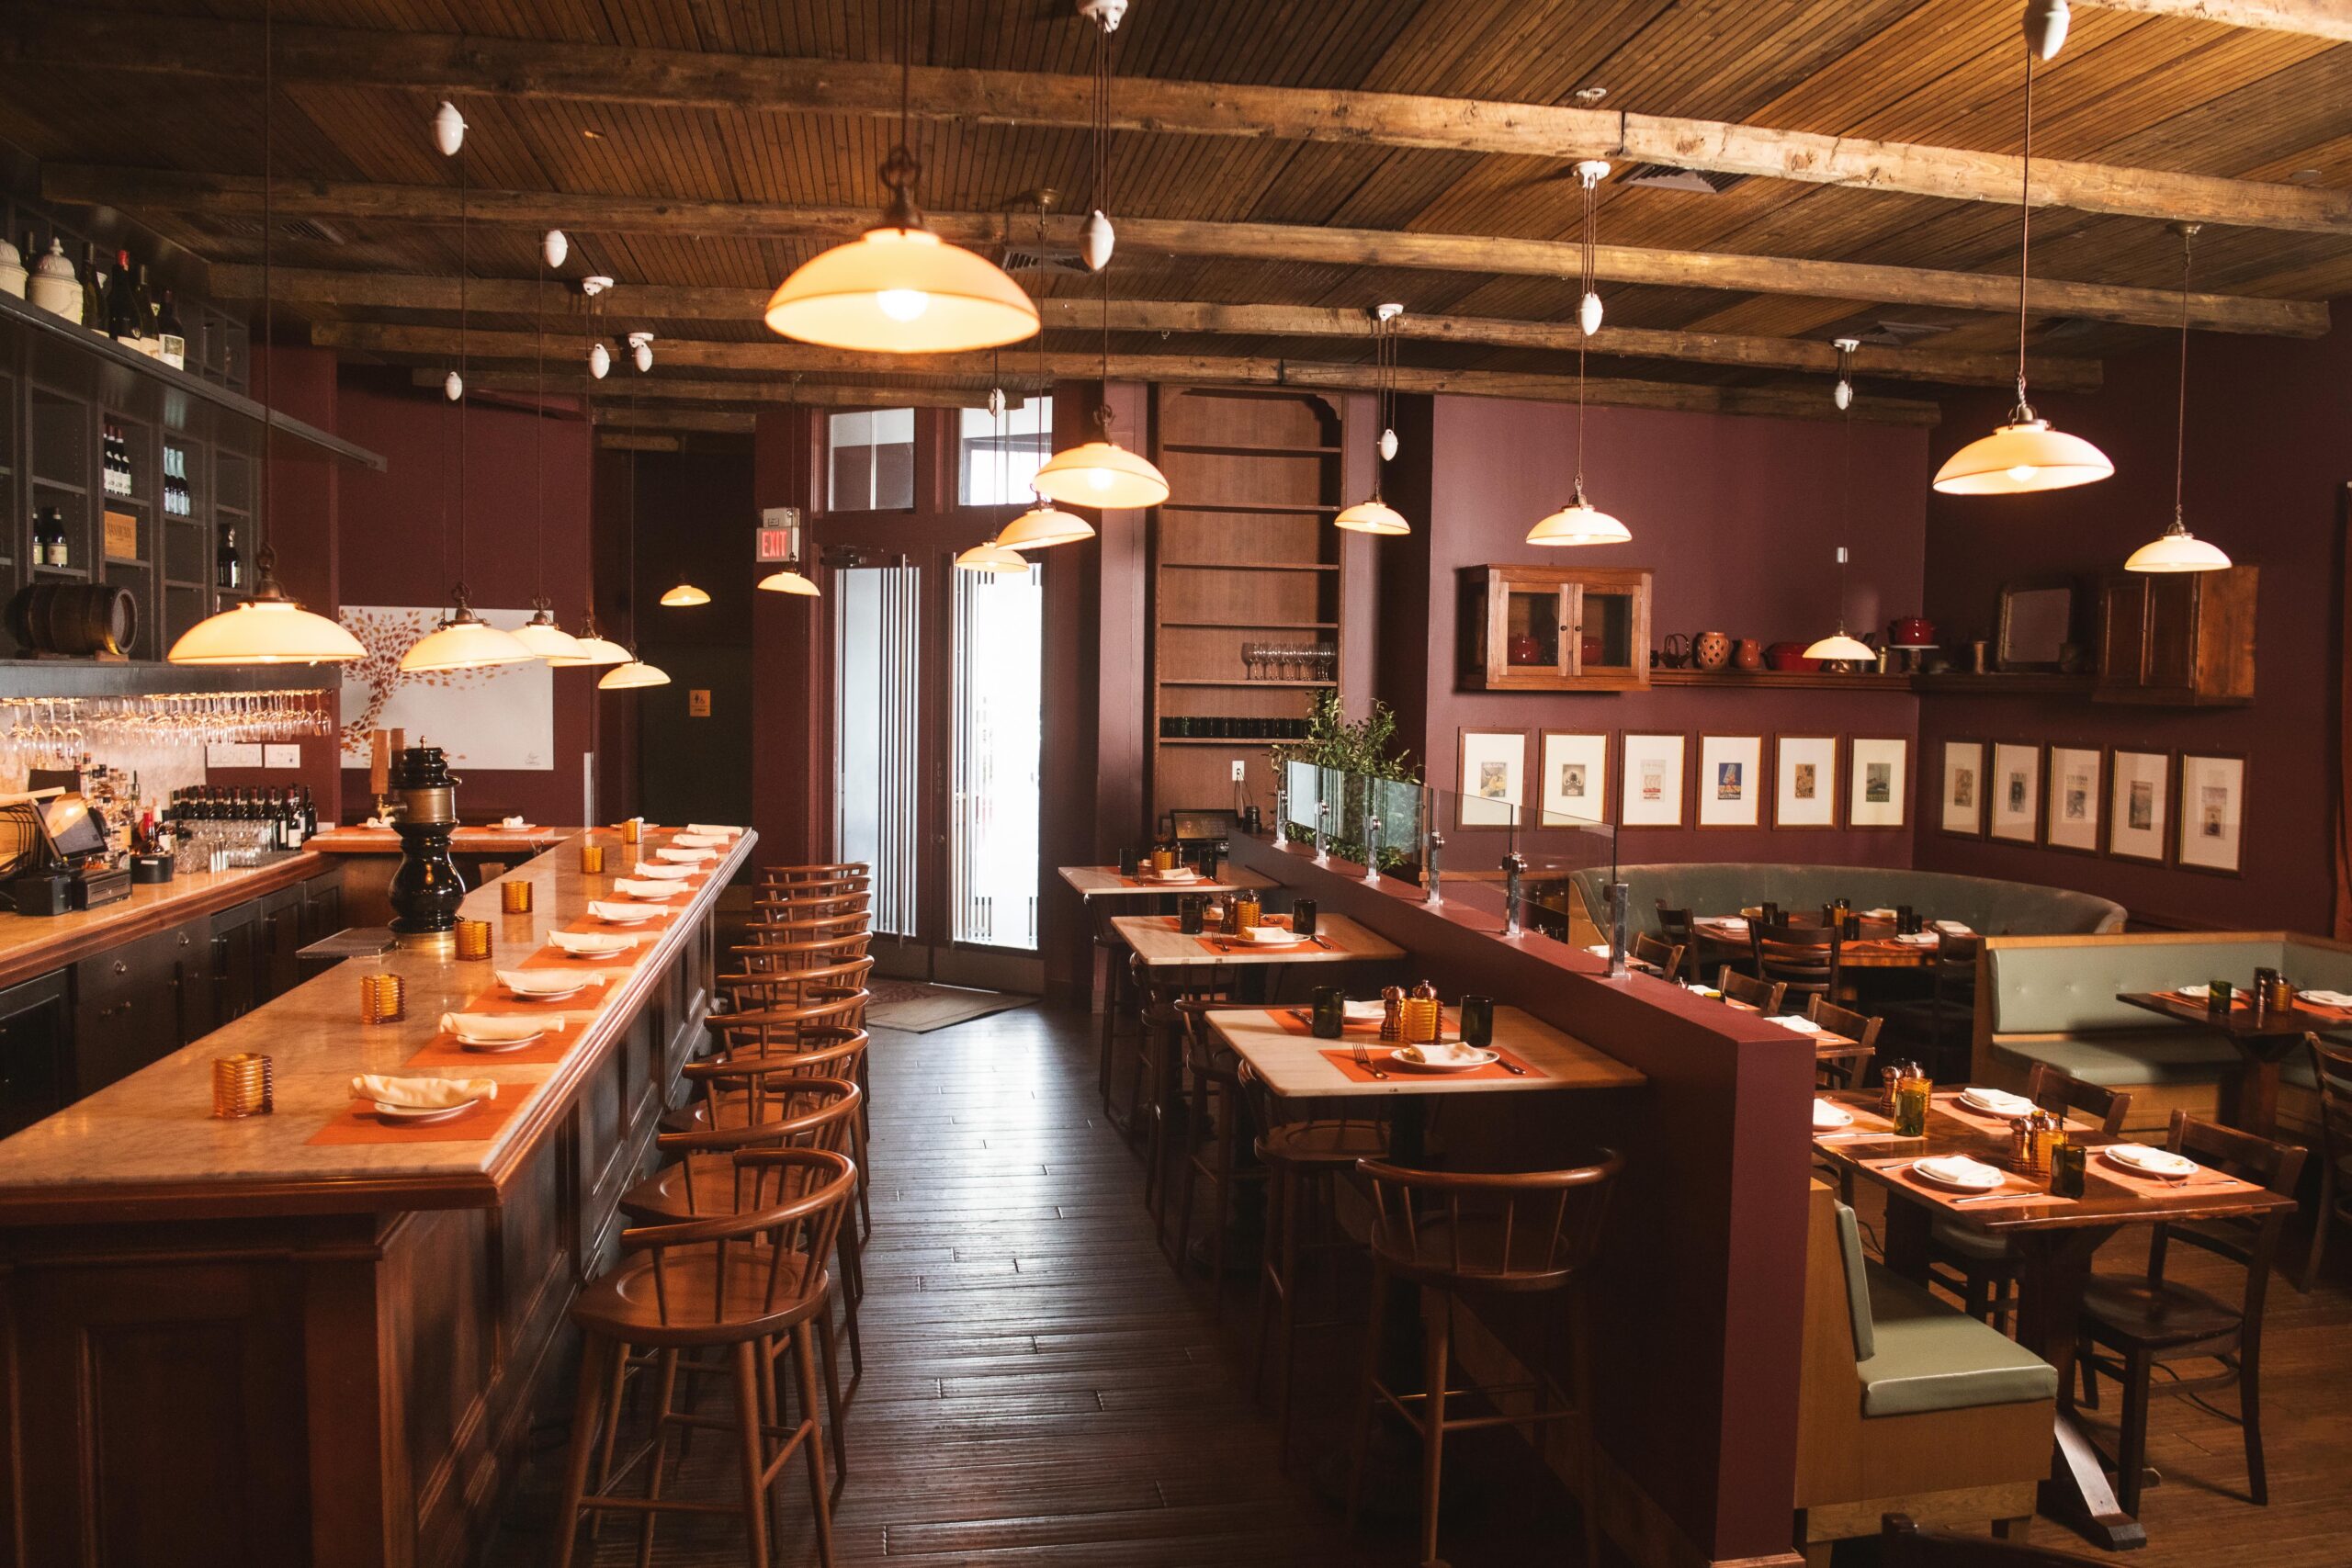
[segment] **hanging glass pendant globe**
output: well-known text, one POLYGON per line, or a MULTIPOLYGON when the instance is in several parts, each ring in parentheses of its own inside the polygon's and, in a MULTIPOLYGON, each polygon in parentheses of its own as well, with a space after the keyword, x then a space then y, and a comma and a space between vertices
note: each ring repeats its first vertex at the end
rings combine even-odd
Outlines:
POLYGON ((820 597, 820 590, 813 581, 795 567, 788 566, 760 579, 755 589, 807 597, 820 597))
POLYGON ((955 564, 958 570, 994 575, 1025 574, 1029 568, 1027 560, 1017 552, 1006 547, 994 539, 967 548, 956 557, 955 564))
POLYGON ((1404 516, 1377 497, 1344 508, 1334 519, 1334 525, 1340 529, 1376 536, 1390 536, 1410 535, 1410 525, 1404 516))
POLYGON ((660 668, 632 657, 608 671, 598 682, 599 690, 625 690, 640 689, 671 683, 671 677, 660 668))
POLYGON ((1579 480, 1571 503, 1540 519, 1526 536, 1527 544, 1552 547, 1594 546, 1631 542, 1630 529, 1618 519, 1593 507, 1587 499, 1579 480))
POLYGON ((2008 423, 1955 452, 1939 468, 1932 488, 1948 494, 2016 494, 2070 488, 2103 479, 2113 474, 2113 463, 2089 441, 2055 430, 2027 405, 2019 404, 2008 423))
POLYGON ((689 607, 707 604, 712 601, 708 592, 686 581, 683 581, 661 596, 659 603, 665 607, 689 607))
POLYGON ((999 533, 995 543, 1010 550, 1027 551, 1093 538, 1096 531, 1084 519, 1041 502, 1008 523, 999 533))
POLYGON ((555 668, 582 667, 591 662, 579 640, 562 629, 555 621, 548 600, 543 597, 535 601, 534 615, 526 624, 511 634, 537 658, 555 668))
POLYGON ((411 647, 402 656, 398 669, 404 673, 445 672, 528 662, 537 656, 514 635, 486 624, 468 604, 462 584, 453 592, 454 612, 438 628, 411 647))
POLYGON ((2230 557, 2216 546, 2198 538, 2188 531, 2177 511, 2170 526, 2154 540, 2138 548, 2125 560, 2125 570, 2136 573, 2162 574, 2197 572, 2228 570, 2233 564, 2230 557))
POLYGON ((1156 506, 1169 499, 1170 486, 1159 469, 1148 460, 1109 439, 1106 427, 1104 438, 1055 453, 1035 475, 1032 485, 1037 494, 1050 501, 1106 510, 1136 510, 1156 506))
POLYGON ((167 662, 182 665, 339 663, 365 659, 367 650, 356 637, 334 620, 308 611, 285 592, 274 575, 274 553, 266 547, 257 559, 259 580, 254 598, 198 622, 176 640, 166 655, 167 662))

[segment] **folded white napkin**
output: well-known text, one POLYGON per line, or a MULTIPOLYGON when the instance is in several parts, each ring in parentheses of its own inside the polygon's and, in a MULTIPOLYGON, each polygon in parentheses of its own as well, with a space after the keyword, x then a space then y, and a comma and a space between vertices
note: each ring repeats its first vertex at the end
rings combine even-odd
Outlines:
POLYGON ((517 1041, 562 1029, 561 1019, 526 1018, 473 1012, 443 1013, 437 1024, 441 1030, 470 1040, 492 1042, 517 1041))
POLYGON ((1929 931, 1923 931, 1915 933, 1898 934, 1894 940, 1900 943, 1923 946, 1937 944, 1940 940, 1939 933, 1929 931))
POLYGON ((702 863, 716 858, 716 851, 706 849, 663 847, 653 852, 658 860, 668 863, 699 866, 702 863))
POLYGON ((524 829, 529 826, 526 818, 518 815, 513 815, 503 818, 500 825, 503 829, 514 830, 524 829))
POLYGON ((713 835, 728 838, 741 835, 745 829, 739 826, 689 823, 685 831, 696 835, 713 835))
POLYGON ((1380 1022, 1385 1017, 1385 1003, 1377 999, 1365 1000, 1349 1000, 1344 1003, 1344 1017, 1346 1021, 1380 1022))
POLYGON ((1933 922, 1935 929, 1943 934, 1958 936, 1966 936, 1974 934, 1972 928, 1966 924, 1956 920, 1938 919, 1933 922))
POLYGON ((1245 939, 1254 943, 1272 945, 1284 945, 1302 940, 1286 926, 1261 925, 1245 929, 1243 934, 1245 939))
POLYGON ((413 1109, 443 1109, 477 1100, 495 1100, 498 1089, 497 1081, 486 1078, 461 1079, 435 1077, 399 1077, 364 1073, 352 1079, 353 1091, 356 1096, 377 1103, 413 1109))
POLYGON ((1158 871, 1146 868, 1139 872, 1139 879, 1169 883, 1187 883, 1200 880, 1199 874, 1196 869, 1189 866, 1182 866, 1164 871, 1158 871))
POLYGON ((1831 1102, 1817 1099, 1813 1102, 1812 1123, 1814 1130, 1829 1130, 1849 1125, 1853 1120, 1851 1112, 1831 1102))
POLYGON ((2333 990, 2312 989, 2299 993, 2301 998, 2324 1006, 2335 1007, 2352 1007, 2352 994, 2333 990))
POLYGON ((673 881, 616 878, 614 885, 616 891, 639 899, 659 901, 675 897, 685 890, 673 881))
POLYGON ((1934 1179, 1958 1185, 1982 1187, 1989 1190, 1999 1185, 2003 1179, 2003 1174, 1997 1168, 1964 1156, 1954 1155, 1924 1158, 1915 1162, 1915 1168, 1934 1179))
POLYGON ((2109 1158, 2127 1168, 2150 1174, 2171 1177, 2186 1176, 2199 1168, 2194 1161, 2172 1152, 2135 1144, 2119 1144, 2106 1146, 2101 1152, 2109 1158))
POLYGON ((635 947, 641 939, 636 935, 604 931, 572 932, 558 931, 549 932, 549 941, 568 953, 605 953, 617 949, 625 952, 635 947))
POLYGON ((1588 945, 1584 950, 1593 955, 1606 957, 1611 953, 1611 945, 1606 942, 1588 945))
POLYGON ((1817 1034, 1823 1032, 1821 1026, 1811 1020, 1800 1015, 1784 1015, 1771 1018, 1770 1021, 1794 1032, 1806 1034, 1817 1034))
POLYGON ((2007 1116, 2028 1115, 2034 1108, 2034 1102, 2026 1097, 1984 1086, 1973 1086, 1963 1089, 1959 1097, 1963 1103, 1989 1114, 2007 1116))
POLYGON ((673 835, 672 842, 675 845, 691 848, 722 848, 729 840, 726 835, 715 833, 700 833, 689 831, 682 831, 673 835))
POLYGON ((1746 916, 1724 916, 1710 918, 1713 922, 1728 928, 1744 928, 1749 923, 1746 916))
MULTIPOLYGON (((641 904, 600 900, 593 900, 587 905, 588 912, 599 919, 619 924, 643 923, 661 912, 647 909, 641 904)), ((663 886, 662 895, 667 897, 670 890, 663 886)))
POLYGON ((360 826, 366 829, 390 829, 394 824, 382 818, 371 816, 364 820, 360 826))
POLYGON ((1882 919, 1893 919, 1896 918, 1898 911, 1892 908, 1876 908, 1862 912, 1867 918, 1882 919))
POLYGON ((633 867, 633 874, 638 877, 668 880, 682 880, 694 874, 695 867, 665 863, 650 863, 639 861, 633 867))
POLYGON ((1403 1049, 1413 1059, 1426 1065, 1446 1066, 1477 1065, 1495 1058, 1495 1053, 1456 1042, 1433 1042, 1408 1046, 1403 1049))
POLYGON ((495 972, 499 983, 518 996, 560 995, 582 988, 583 977, 580 972, 557 970, 501 970, 495 972))
POLYGON ((2199 999, 2209 998, 2211 994, 2211 986, 2205 983, 2195 983, 2176 987, 2177 993, 2182 997, 2199 999))

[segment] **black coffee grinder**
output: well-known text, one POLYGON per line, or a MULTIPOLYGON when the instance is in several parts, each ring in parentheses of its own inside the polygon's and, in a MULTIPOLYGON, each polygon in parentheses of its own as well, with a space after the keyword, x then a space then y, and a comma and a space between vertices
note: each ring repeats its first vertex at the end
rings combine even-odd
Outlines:
POLYGON ((443 750, 421 743, 400 750, 393 759, 390 779, 394 822, 404 853, 390 884, 389 897, 395 915, 390 927, 401 947, 452 949, 458 908, 467 889, 451 855, 451 835, 457 822, 453 790, 461 782, 448 773, 443 750))

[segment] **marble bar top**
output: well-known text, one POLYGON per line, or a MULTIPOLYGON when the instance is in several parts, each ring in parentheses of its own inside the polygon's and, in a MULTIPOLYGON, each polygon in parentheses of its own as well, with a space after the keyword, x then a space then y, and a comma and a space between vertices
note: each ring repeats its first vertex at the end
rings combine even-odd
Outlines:
MULTIPOLYGON (((402 949, 376 961, 351 960, 0 1144, 0 1224, 277 1213, 361 1213, 496 1204, 500 1181, 556 1125, 569 1100, 673 964, 686 957, 706 916, 757 839, 747 831, 722 852, 709 879, 669 906, 680 912, 653 934, 654 955, 623 971, 595 1008, 563 1015, 579 1030, 579 1042, 559 1064, 498 1066, 493 1055, 462 1074, 538 1089, 490 1139, 312 1145, 307 1140, 352 1104, 351 1078, 360 1072, 395 1073, 434 1036, 439 1017, 494 984, 493 970, 517 964, 548 942, 548 932, 582 917, 590 899, 611 897, 612 876, 582 874, 577 835, 467 895, 461 913, 492 922, 494 952, 489 964, 402 949), (210 1064, 215 1057, 249 1050, 274 1058, 275 1113, 225 1121, 210 1116, 210 1064), (369 1026, 358 1022, 358 974, 379 964, 403 976, 408 987, 405 1021, 369 1026), (499 885, 509 880, 534 884, 532 913, 503 914, 499 885)), ((609 829, 593 835, 610 843, 606 863, 625 875, 630 862, 609 829)), ((649 834, 649 847, 666 842, 667 834, 649 834)))
POLYGON ((267 894, 333 869, 333 863, 305 850, 256 868, 185 874, 163 883, 133 886, 128 897, 87 910, 73 910, 53 917, 0 913, 0 986, 54 971, 80 959, 169 926, 267 894))
MULTIPOLYGON (((453 854, 485 854, 537 853, 584 830, 581 828, 532 825, 517 829, 485 825, 457 827, 452 833, 453 854)), ((396 829, 352 825, 322 829, 305 840, 309 849, 334 855, 399 855, 403 849, 396 829)))

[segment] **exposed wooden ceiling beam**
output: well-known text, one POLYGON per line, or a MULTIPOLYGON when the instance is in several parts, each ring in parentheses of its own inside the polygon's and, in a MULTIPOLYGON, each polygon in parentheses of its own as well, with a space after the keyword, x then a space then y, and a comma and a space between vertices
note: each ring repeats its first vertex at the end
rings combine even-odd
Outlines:
MULTIPOLYGON (((593 407, 600 418, 635 397, 646 407, 665 403, 855 408, 910 407, 985 407, 986 391, 914 388, 882 389, 866 387, 809 383, 789 378, 771 380, 695 381, 660 375, 596 380, 580 375, 554 375, 543 380, 522 371, 482 371, 469 367, 466 379, 470 391, 526 395, 541 391, 551 397, 596 399, 593 407)), ((447 372, 436 367, 413 370, 411 384, 420 389, 440 389, 447 372)), ((1011 403, 1019 407, 1026 399, 1015 393, 1011 403)))
POLYGON ((2352 6, 2340 0, 2087 0, 2101 8, 2197 19, 2251 29, 2274 30, 2352 42, 2352 6))
MULTIPOLYGON (((1125 252, 1558 277, 1577 276, 1581 247, 1559 241, 1268 223, 1125 218, 1118 225, 1125 252)), ((2006 312, 2017 310, 2017 281, 2011 276, 1841 262, 1601 244, 1596 268, 1605 281, 2006 312)), ((861 209, 505 190, 476 190, 469 207, 473 222, 587 232, 633 232, 729 238, 842 236, 872 225, 873 214, 861 209)), ((50 164, 42 169, 42 195, 52 201, 207 215, 259 216, 262 181, 254 176, 50 164)), ((451 187, 280 180, 273 198, 277 214, 396 222, 456 223, 460 194, 451 187)), ((2177 292, 2037 278, 2030 295, 2033 313, 2177 327, 2182 308, 2177 292)), ((2213 294, 2192 294, 2188 320, 2198 329, 2294 336, 2324 336, 2329 325, 2324 303, 2213 294)), ((957 243, 989 247, 1034 234, 1035 222, 1007 215, 932 213, 933 227, 957 243)), ((1047 223, 1048 244, 1077 245, 1077 220, 1060 218, 1047 223)))
MULTIPOLYGON (((1108 310, 1113 331, 1364 339, 1369 319, 1365 311, 1326 307, 1114 299, 1108 310)), ((1839 356, 1832 343, 1811 340, 1606 326, 1590 343, 1596 354, 1834 375, 1839 356)), ((278 300, 343 309, 456 311, 460 306, 456 278, 322 269, 276 268, 271 286, 278 300)), ((1856 375, 1951 385, 2007 386, 2016 374, 2013 355, 1863 345, 1854 355, 1856 375)), ((607 297, 606 310, 619 320, 755 320, 765 303, 766 290, 631 284, 607 297)), ((1581 334, 1575 323, 1407 314, 1390 323, 1396 336, 1419 341, 1563 351, 1577 348, 1581 334)), ((467 284, 466 305, 485 313, 554 316, 574 332, 582 312, 582 297, 560 284, 477 277, 467 284)), ((2102 371, 2097 360, 2038 356, 2030 367, 2033 383, 2050 390, 2098 391, 2102 371)), ((210 293, 219 299, 258 299, 262 269, 245 265, 215 265, 209 272, 210 293)), ((1048 328, 1092 328, 1102 320, 1099 303, 1070 296, 1039 302, 1048 328)), ((570 341, 557 341, 558 355, 569 354, 570 341)))
MULTIPOLYGON (((670 338, 646 386, 680 370, 854 375, 872 378, 961 376, 985 382, 990 363, 987 355, 901 356, 853 353, 786 343, 717 342, 670 338)), ((1374 390, 1381 374, 1372 366, 1329 364, 1280 358, 1168 355, 1113 355, 1107 367, 1110 378, 1180 384, 1214 384, 1374 390)), ((1738 388, 1606 378, 1589 380, 1588 400, 1599 405, 1823 419, 1840 418, 1825 389, 1738 388)), ((1406 367, 1395 372, 1400 390, 1566 402, 1577 396, 1575 378, 1553 374, 1406 367)), ((352 353, 448 363, 459 354, 459 333, 452 328, 322 321, 310 330, 312 344, 352 353)), ((1884 424, 1933 425, 1940 416, 1937 403, 1871 396, 1856 400, 1855 417, 1884 424)), ((476 332, 466 334, 464 349, 474 362, 528 364, 536 348, 532 334, 476 332)), ((1105 373, 1099 355, 1048 353, 1043 369, 1053 379, 1091 379, 1105 373)), ((1002 377, 1006 386, 1030 389, 1037 360, 1025 354, 1002 377)))
MULTIPOLYGON (((1304 141, 1569 159, 1606 157, 1763 177, 2003 204, 2017 202, 2025 173, 2014 155, 1572 107, 1357 91, 1121 77, 1109 99, 1114 129, 1185 135, 1304 141)), ((894 116, 900 112, 900 72, 888 64, 460 36, 277 27, 277 74, 280 81, 681 108, 894 116)), ((1 10, 0 59, 31 66, 250 80, 258 74, 260 33, 252 24, 114 13, 14 0, 1 10)), ((2034 203, 2107 214, 2337 233, 2352 232, 2352 193, 2047 158, 2032 165, 2034 203)), ((1079 128, 1092 124, 1095 84, 1084 75, 924 67, 912 72, 912 114, 924 120, 1079 128)), ((2311 32, 2345 8, 2335 0, 2120 0, 2130 9, 2285 16, 2311 32)))

